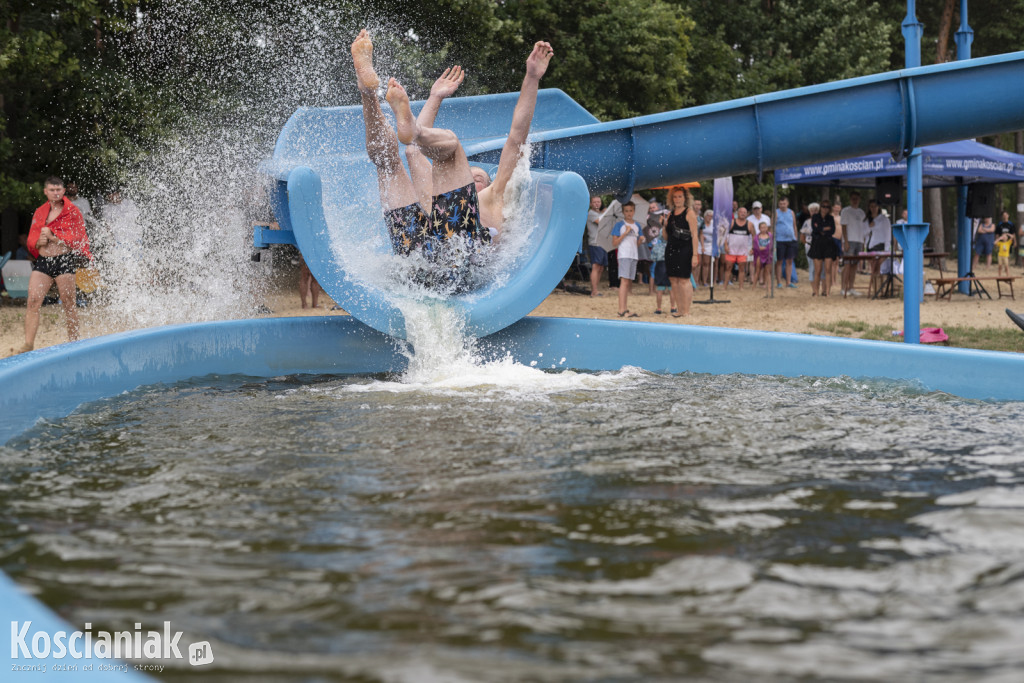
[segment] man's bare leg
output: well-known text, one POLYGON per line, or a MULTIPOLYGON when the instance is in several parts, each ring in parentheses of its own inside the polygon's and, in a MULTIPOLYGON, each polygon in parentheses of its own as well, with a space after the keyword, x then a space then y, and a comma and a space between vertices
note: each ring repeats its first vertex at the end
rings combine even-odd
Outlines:
POLYGON ((19 352, 26 352, 33 349, 40 322, 40 311, 43 300, 53 284, 53 279, 44 273, 34 270, 30 275, 28 291, 28 296, 25 321, 25 342, 19 352))
MULTIPOLYGON (((465 78, 465 74, 461 67, 457 65, 445 70, 432 86, 429 96, 416 120, 422 129, 433 127, 440 106, 444 99, 454 94, 465 78)), ((429 211, 432 205, 433 193, 432 165, 417 145, 410 143, 405 150, 412 182, 424 209, 429 211)))
POLYGON ((419 199, 410 178, 400 160, 397 137, 385 118, 375 92, 380 80, 373 68, 372 59, 373 44, 367 31, 363 29, 352 44, 351 48, 363 109, 367 154, 377 169, 381 201, 385 210, 399 208, 417 203, 419 199))
POLYGON ((388 84, 388 89, 385 97, 395 114, 398 136, 398 140, 406 144, 415 143, 426 157, 433 162, 432 175, 434 196, 471 184, 473 180, 469 164, 458 138, 452 130, 420 127, 412 114, 407 93, 396 79, 390 78, 388 84))
POLYGON ((77 314, 76 301, 77 292, 74 274, 64 274, 57 277, 56 282, 65 318, 69 341, 75 341, 79 339, 79 323, 77 314))
POLYGON ((423 154, 417 145, 411 144, 406 146, 405 153, 408 164, 409 172, 413 187, 419 199, 420 205, 426 212, 430 212, 433 200, 432 164, 423 154))

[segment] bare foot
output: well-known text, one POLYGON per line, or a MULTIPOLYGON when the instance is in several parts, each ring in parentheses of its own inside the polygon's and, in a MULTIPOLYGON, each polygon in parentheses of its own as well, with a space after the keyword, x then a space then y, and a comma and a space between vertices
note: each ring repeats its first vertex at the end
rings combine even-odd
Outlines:
POLYGON ((34 344, 31 344, 27 342, 13 352, 16 354, 26 353, 34 349, 34 344))
POLYGON ((418 133, 418 127, 416 121, 412 114, 407 93, 396 79, 390 78, 388 82, 388 87, 385 98, 396 116, 396 131, 399 142, 407 145, 415 139, 418 133))
POLYGON ((372 60, 373 48, 372 41, 367 30, 363 28, 351 46, 351 51, 359 88, 362 91, 372 93, 380 86, 380 79, 374 69, 372 60))

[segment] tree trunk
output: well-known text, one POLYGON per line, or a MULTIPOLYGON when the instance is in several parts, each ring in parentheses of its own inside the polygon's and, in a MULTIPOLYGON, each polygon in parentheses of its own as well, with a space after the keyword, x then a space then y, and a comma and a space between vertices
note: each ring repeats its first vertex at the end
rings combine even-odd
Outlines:
MULTIPOLYGON (((928 217, 930 224, 929 236, 931 245, 935 251, 945 252, 945 236, 941 192, 940 188, 929 188, 924 191, 928 217)), ((944 63, 949 61, 949 39, 952 28, 955 5, 955 0, 945 0, 939 26, 937 40, 937 63, 944 63)))
POLYGON ((949 61, 949 40, 953 22, 954 8, 956 3, 955 0, 945 0, 944 6, 940 20, 937 39, 937 63, 944 63, 949 61))
POLYGON ((938 252, 945 252, 945 240, 944 221, 943 217, 941 188, 925 188, 925 202, 927 209, 926 215, 930 226, 929 235, 931 247, 938 252))

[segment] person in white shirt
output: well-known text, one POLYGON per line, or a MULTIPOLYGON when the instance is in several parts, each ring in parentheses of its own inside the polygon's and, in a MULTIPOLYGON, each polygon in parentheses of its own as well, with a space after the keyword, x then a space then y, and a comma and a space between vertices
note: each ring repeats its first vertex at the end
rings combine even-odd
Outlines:
MULTIPOLYGON (((863 251, 867 237, 867 228, 864 211, 859 206, 861 198, 859 193, 855 191, 850 194, 850 205, 843 208, 840 217, 840 221, 842 225, 843 255, 856 255, 863 251)), ((854 261, 847 261, 844 266, 842 276, 841 295, 860 296, 853 288, 858 264, 854 261)))
POLYGON ((866 219, 868 234, 865 244, 868 245, 867 251, 889 251, 891 243, 892 228, 888 216, 881 212, 878 203, 874 200, 870 200, 868 206, 868 213, 866 219))
MULTIPOLYGON (((763 213, 763 207, 761 201, 754 201, 752 205, 752 212, 748 217, 748 221, 752 228, 752 236, 755 240, 757 235, 760 231, 761 225, 766 224, 770 227, 772 223, 771 219, 768 215, 763 213)), ((747 266, 749 270, 753 261, 753 252, 752 250, 753 242, 752 238, 751 245, 747 266)), ((750 271, 751 280, 753 281, 753 271, 750 271)))
MULTIPOLYGON (((881 212, 877 201, 871 200, 868 205, 868 211, 866 222, 868 232, 865 244, 868 245, 867 252, 883 252, 890 251, 891 245, 892 228, 888 216, 881 212)), ((871 261, 871 283, 869 291, 877 292, 881 284, 882 266, 887 259, 883 258, 876 258, 871 261)))
POLYGON ((617 223, 612 231, 612 238, 613 246, 617 251, 619 286, 618 305, 618 317, 638 317, 638 314, 629 312, 627 305, 632 282, 636 275, 636 270, 639 258, 638 245, 644 243, 645 239, 638 224, 633 220, 636 208, 633 201, 622 204, 623 220, 617 223))

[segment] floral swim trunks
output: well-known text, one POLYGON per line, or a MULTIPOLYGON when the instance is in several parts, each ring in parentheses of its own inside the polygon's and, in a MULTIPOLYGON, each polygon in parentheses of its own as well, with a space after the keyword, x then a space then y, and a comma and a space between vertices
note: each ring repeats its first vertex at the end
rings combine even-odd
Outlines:
POLYGON ((491 243, 491 233, 480 224, 478 198, 474 182, 465 186, 435 196, 429 216, 418 203, 385 212, 385 221, 393 248, 399 255, 408 255, 414 251, 421 252, 430 265, 429 271, 418 274, 416 278, 421 284, 430 288, 455 293, 467 290, 469 279, 469 267, 477 258, 483 246, 491 243))

